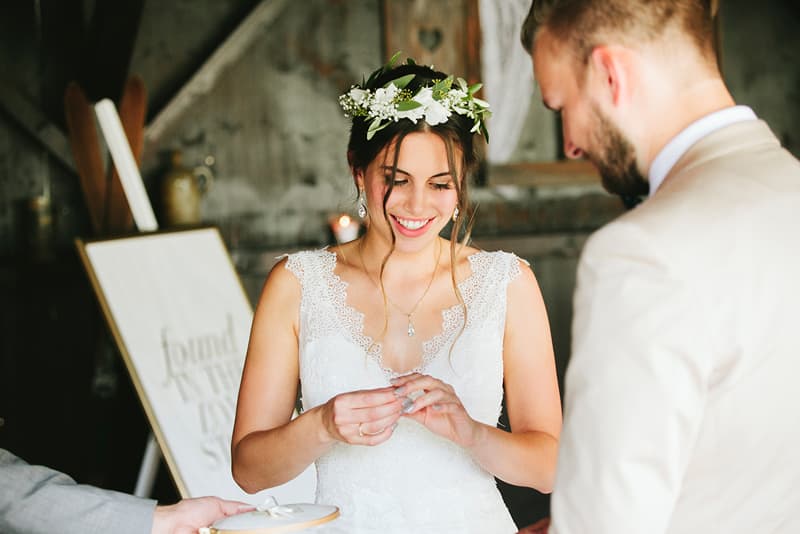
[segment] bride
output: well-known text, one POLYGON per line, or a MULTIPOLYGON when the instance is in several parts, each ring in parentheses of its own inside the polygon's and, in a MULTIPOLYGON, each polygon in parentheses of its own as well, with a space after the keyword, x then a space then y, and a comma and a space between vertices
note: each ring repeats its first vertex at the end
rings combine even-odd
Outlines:
POLYGON ((510 253, 481 251, 467 245, 469 234, 468 174, 476 165, 474 137, 484 131, 489 105, 472 95, 479 88, 412 62, 395 67, 392 61, 339 99, 347 115, 353 119, 347 155, 358 192, 358 211, 368 228, 362 238, 334 247, 289 255, 276 265, 267 278, 255 312, 239 396, 232 442, 233 477, 242 488, 251 493, 285 483, 316 462, 318 502, 340 506, 342 516, 331 525, 337 533, 512 533, 517 531, 493 478, 549 493, 553 481, 562 416, 546 309, 534 275, 526 263, 510 253), (504 394, 511 429, 496 428, 504 394), (292 420, 298 384, 301 388, 303 412, 292 420), (439 235, 450 224, 449 240, 439 235))

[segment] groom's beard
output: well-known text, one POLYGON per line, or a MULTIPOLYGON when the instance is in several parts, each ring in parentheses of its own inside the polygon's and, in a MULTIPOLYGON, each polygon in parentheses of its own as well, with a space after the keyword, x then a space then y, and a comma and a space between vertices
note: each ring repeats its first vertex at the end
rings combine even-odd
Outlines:
POLYGON ((594 106, 595 130, 593 146, 599 147, 586 155, 599 171, 604 188, 609 192, 624 197, 634 197, 647 195, 649 191, 649 184, 646 178, 640 173, 636 164, 635 151, 633 146, 619 129, 598 109, 594 106))

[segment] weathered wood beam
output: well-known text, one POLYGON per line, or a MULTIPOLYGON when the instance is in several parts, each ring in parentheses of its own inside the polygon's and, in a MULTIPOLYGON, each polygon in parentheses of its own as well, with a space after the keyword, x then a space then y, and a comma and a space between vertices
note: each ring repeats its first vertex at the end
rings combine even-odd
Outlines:
POLYGON ((64 167, 76 173, 68 139, 60 129, 54 124, 27 98, 16 89, 8 85, 4 80, 0 80, 0 105, 12 119, 53 154, 64 167))
POLYGON ((475 237, 473 245, 484 250, 502 250, 511 251, 524 258, 551 256, 577 258, 590 232, 586 231, 558 233, 535 235, 527 235, 504 237, 497 236, 487 237, 475 237))
POLYGON ((514 185, 540 187, 566 186, 583 185, 587 186, 600 184, 600 178, 598 173, 590 162, 583 160, 563 160, 565 161, 539 162, 489 166, 488 174, 488 182, 490 186, 503 185, 514 185))
POLYGON ((256 39, 262 35, 263 29, 274 21, 288 4, 288 0, 262 0, 201 67, 157 115, 145 129, 145 153, 153 153, 146 147, 155 145, 161 140, 167 129, 195 103, 197 99, 211 91, 221 74, 232 64, 237 61, 256 39))
MULTIPOLYGON (((484 250, 501 250, 512 251, 523 257, 541 257, 550 255, 561 257, 577 257, 591 231, 573 231, 542 234, 527 234, 508 237, 494 236, 475 237, 472 241, 474 245, 484 250)), ((258 286, 255 290, 259 290, 264 278, 281 259, 282 255, 289 254, 302 250, 302 248, 284 248, 279 249, 261 250, 244 249, 236 251, 233 261, 238 272, 245 277, 252 277, 258 281, 258 286)))

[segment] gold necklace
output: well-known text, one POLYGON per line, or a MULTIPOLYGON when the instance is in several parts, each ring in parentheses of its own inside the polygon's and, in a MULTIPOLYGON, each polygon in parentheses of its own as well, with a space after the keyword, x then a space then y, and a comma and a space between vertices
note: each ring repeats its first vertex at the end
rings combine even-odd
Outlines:
POLYGON ((420 297, 410 311, 406 312, 395 303, 383 289, 381 285, 376 282, 370 274, 366 267, 362 253, 363 237, 357 248, 360 261, 366 275, 369 279, 382 293, 390 304, 394 306, 399 312, 406 316, 408 321, 407 332, 408 337, 412 337, 416 334, 412 319, 413 315, 416 311, 420 304, 427 294, 431 287, 438 269, 442 251, 441 242, 437 241, 439 248, 436 261, 431 278, 426 288, 420 297))

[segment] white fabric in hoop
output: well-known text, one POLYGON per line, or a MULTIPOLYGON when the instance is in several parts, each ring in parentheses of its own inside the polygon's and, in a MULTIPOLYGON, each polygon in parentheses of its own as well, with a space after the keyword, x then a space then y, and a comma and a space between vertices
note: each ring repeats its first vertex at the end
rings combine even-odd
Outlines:
POLYGON ((488 121, 487 127, 490 135, 487 156, 488 162, 498 164, 507 163, 517 144, 526 119, 533 89, 533 79, 531 58, 520 43, 520 34, 521 26, 531 6, 531 0, 479 0, 479 9, 482 37, 482 66, 485 97, 491 104, 492 115, 488 121))

